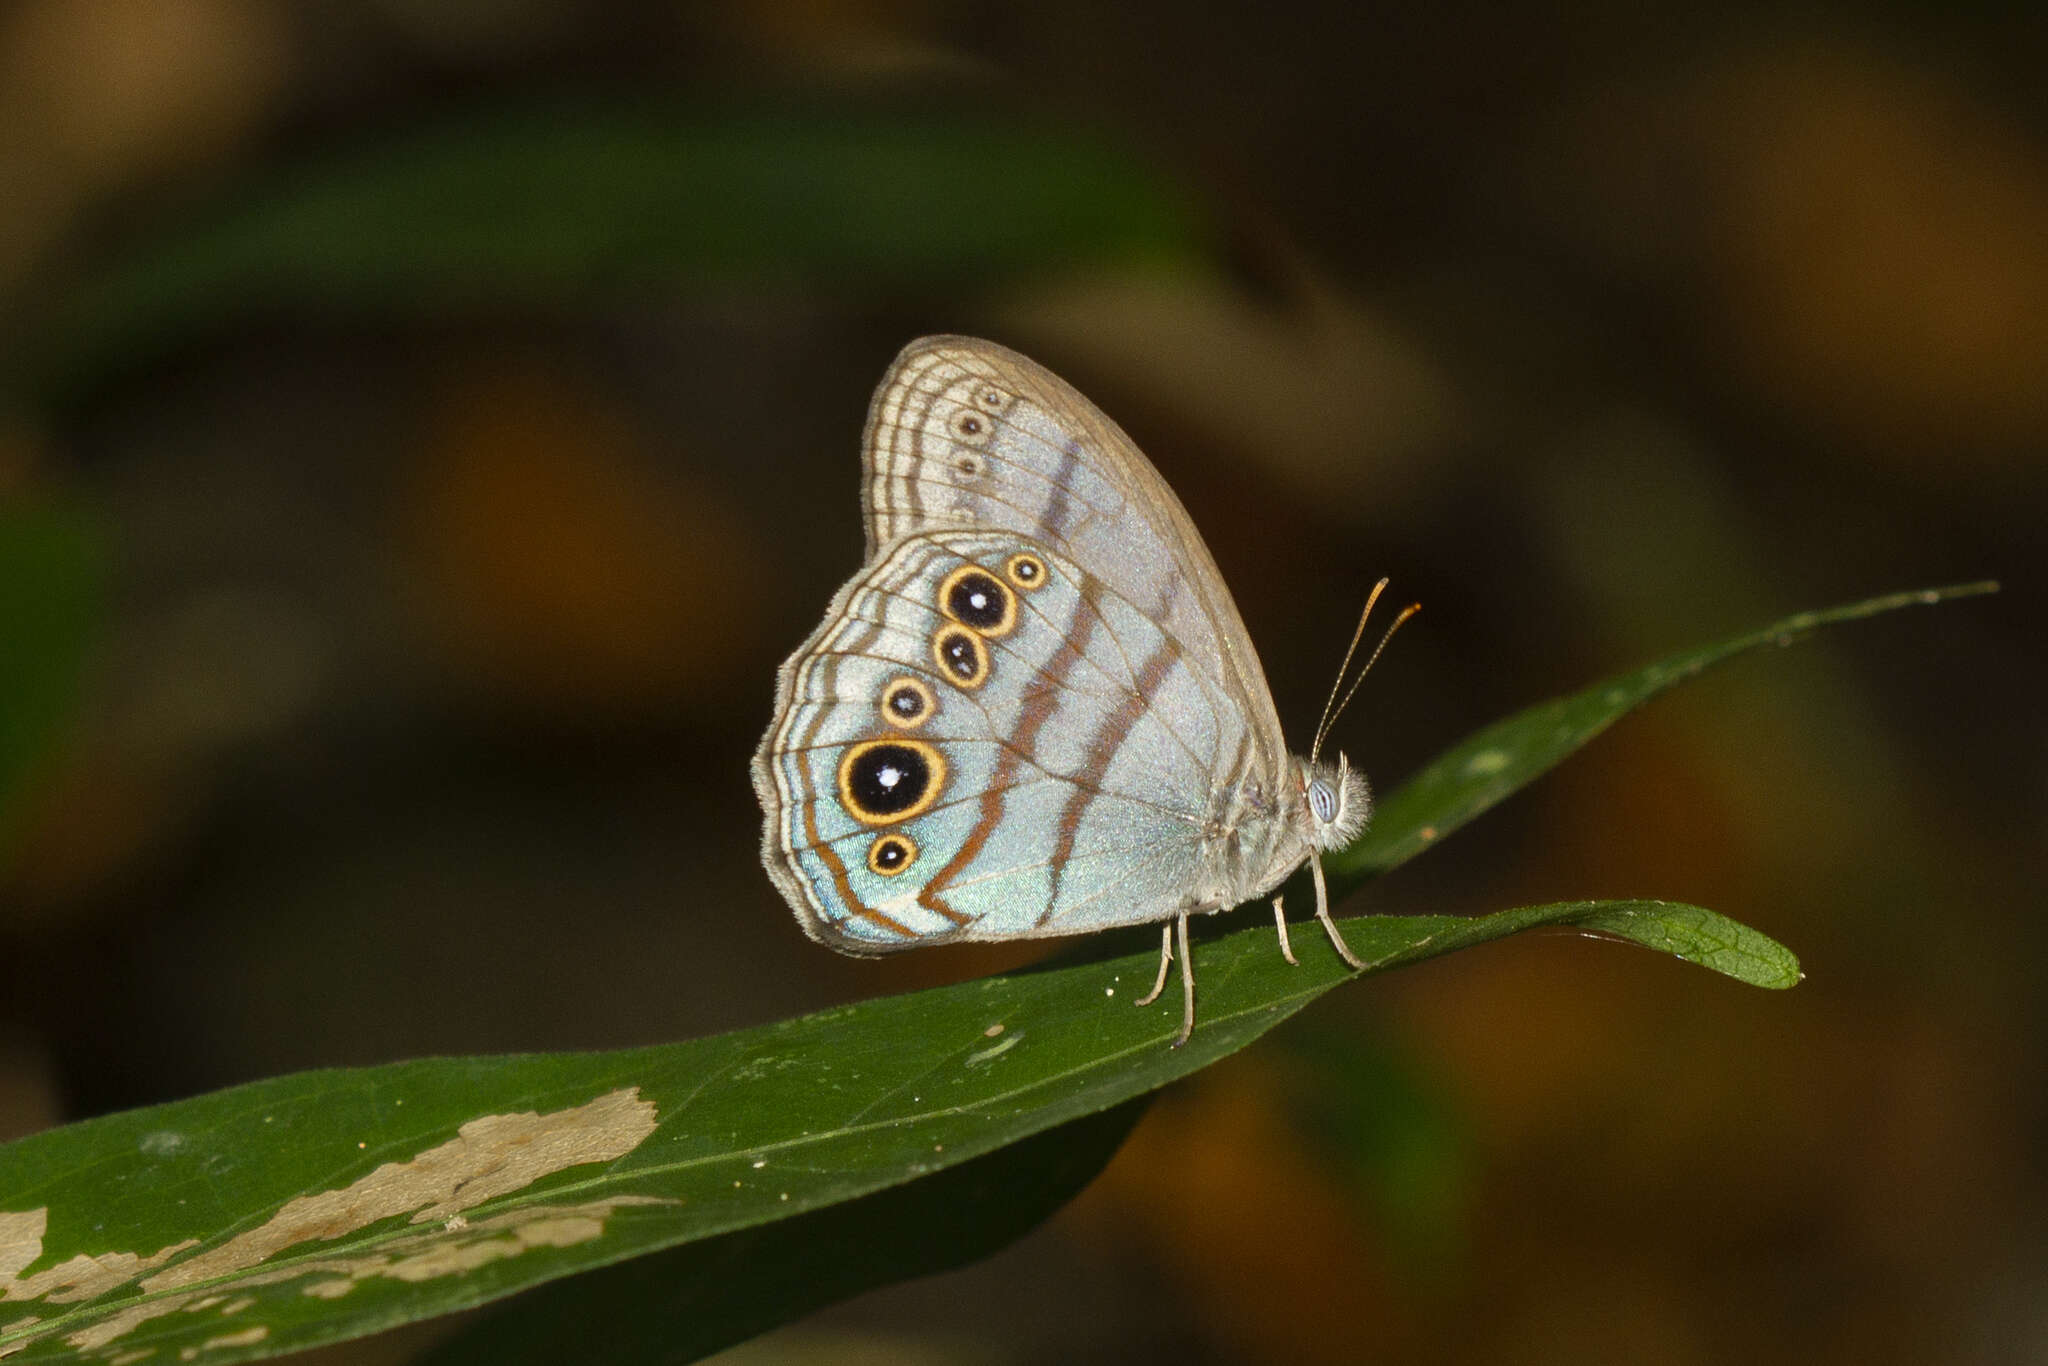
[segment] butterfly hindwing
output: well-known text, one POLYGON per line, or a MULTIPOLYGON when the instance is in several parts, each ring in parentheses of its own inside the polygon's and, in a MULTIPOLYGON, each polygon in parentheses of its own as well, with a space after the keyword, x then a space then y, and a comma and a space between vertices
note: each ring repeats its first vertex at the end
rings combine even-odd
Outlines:
POLYGON ((1160 623, 1172 614, 1134 603, 1051 548, 1008 532, 943 531, 907 536, 890 546, 840 593, 824 623, 783 669, 779 715, 756 760, 756 783, 770 817, 763 854, 811 935, 850 952, 876 953, 941 940, 1036 937, 1167 918, 1202 898, 1200 867, 1214 772, 1242 758, 1245 726, 1214 682, 1189 664, 1187 646, 1160 623))

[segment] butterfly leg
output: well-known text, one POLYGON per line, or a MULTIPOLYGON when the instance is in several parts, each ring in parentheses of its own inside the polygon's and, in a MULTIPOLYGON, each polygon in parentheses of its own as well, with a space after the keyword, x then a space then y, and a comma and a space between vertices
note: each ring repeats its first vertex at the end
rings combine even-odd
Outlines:
POLYGON ((1159 974, 1151 991, 1134 1003, 1141 1007, 1150 1005, 1162 994, 1173 958, 1175 937, 1177 932, 1184 990, 1183 1026, 1171 1047, 1177 1048, 1185 1044, 1191 1035, 1194 1022, 1195 994, 1188 934, 1188 915, 1184 913, 1162 927, 1162 948, 1159 974))
POLYGON ((1291 950, 1287 926, 1284 916, 1283 897, 1276 896, 1272 903, 1281 952, 1289 965, 1298 966, 1298 962, 1291 950))
POLYGON ((1149 993, 1135 1001, 1135 1005, 1142 1007, 1148 1006, 1158 999, 1163 991, 1172 961, 1172 923, 1162 924, 1162 946, 1159 970, 1154 986, 1149 993))
POLYGON ((1183 1027, 1171 1046, 1177 1048, 1183 1046, 1191 1036, 1195 1018, 1195 986, 1191 953, 1189 948, 1188 927, 1188 915, 1184 912, 1177 919, 1176 926, 1184 992, 1183 1027))
POLYGON ((1316 915, 1340 957, 1354 969, 1363 970, 1367 965, 1351 951, 1329 915, 1326 885, 1319 858, 1312 854, 1309 860, 1317 901, 1316 915))

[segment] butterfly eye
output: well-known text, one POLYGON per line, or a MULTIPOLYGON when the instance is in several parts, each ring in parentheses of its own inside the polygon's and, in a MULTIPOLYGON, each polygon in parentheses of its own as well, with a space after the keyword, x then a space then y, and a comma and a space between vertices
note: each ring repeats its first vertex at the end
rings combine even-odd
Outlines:
POLYGON ((987 648, 979 636, 971 631, 957 627, 951 627, 940 632, 933 642, 933 652, 938 665, 953 682, 963 689, 977 688, 989 677, 990 663, 987 648))
POLYGON ((905 730, 915 729, 927 721, 936 708, 936 700, 929 686, 920 679, 905 676, 892 680, 884 691, 881 706, 882 718, 890 724, 905 730))
POLYGON ((1319 823, 1330 824, 1337 818, 1337 796, 1330 786, 1321 779, 1315 779, 1308 785, 1307 796, 1311 811, 1319 823))
POLYGON ((859 743, 849 748, 838 769, 838 791, 843 807, 864 824, 890 824, 915 816, 931 806, 943 785, 946 771, 944 759, 934 747, 920 741, 877 740, 859 743))
POLYGON ((939 604, 946 615, 985 636, 995 637, 1005 635, 1015 627, 1017 619, 1016 600, 1007 587, 985 569, 969 564, 955 570, 939 585, 939 604))
POLYGON ((1004 570, 1006 577, 1017 587, 1028 592, 1041 587, 1047 578, 1047 568, 1040 558, 1028 552, 1020 552, 1010 557, 1005 563, 1004 570))
POLYGON ((870 845, 867 856, 867 865, 872 872, 884 876, 893 876, 905 871, 915 860, 919 851, 914 841, 899 833, 889 833, 879 837, 870 845))

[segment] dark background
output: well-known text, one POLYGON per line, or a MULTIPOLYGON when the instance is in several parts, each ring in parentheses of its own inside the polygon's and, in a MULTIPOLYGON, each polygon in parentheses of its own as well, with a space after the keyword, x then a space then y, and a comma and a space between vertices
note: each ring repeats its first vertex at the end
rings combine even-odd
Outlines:
MULTIPOLYGON (((1366 686, 1337 741, 1384 786, 1507 710, 1800 608, 1959 579, 2001 577, 2004 595, 1858 625, 1714 675, 1626 722, 1543 783, 1353 903, 1380 912, 1478 912, 1561 898, 1650 895, 1714 906, 1792 945, 1809 980, 1768 995, 1645 953, 1559 935, 1510 942, 1342 990, 1273 1039, 1164 1096, 1097 1185, 1043 1230, 983 1267, 871 1296, 745 1349, 746 1360, 876 1360, 2021 1362, 2048 1356, 2041 954, 2048 786, 2039 629, 2048 428, 2048 31, 2036 6, 1653 10, 1632 6, 992 6, 915 0, 708 7, 531 0, 21 0, 0 12, 0 501, 68 508, 106 573, 89 666, 60 741, 43 753, 0 874, 0 1136, 291 1069, 451 1052, 607 1047, 685 1037, 1022 964, 1041 947, 848 961, 806 942, 759 868, 746 758, 768 718, 773 670, 860 559, 857 441, 868 392, 899 345, 930 330, 993 336, 1061 372, 1127 427, 1186 501, 1236 592, 1292 734, 1305 737, 1369 581, 1425 603, 1366 686), (680 192, 632 167, 688 165, 708 138, 742 151, 680 192), (297 216, 254 246, 234 228, 283 203, 297 216), (650 202, 586 191, 608 167, 650 202)), ((333 1361, 395 1360, 419 1333, 330 1350, 333 1361)))

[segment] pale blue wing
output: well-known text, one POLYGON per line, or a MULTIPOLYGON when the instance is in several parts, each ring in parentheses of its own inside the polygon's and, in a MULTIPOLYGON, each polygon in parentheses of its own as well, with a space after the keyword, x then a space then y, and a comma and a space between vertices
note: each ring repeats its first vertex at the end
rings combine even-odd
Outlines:
POLYGON ((1051 549, 1010 533, 944 532, 904 537, 842 591, 819 629, 783 668, 777 718, 755 760, 755 781, 765 811, 764 860, 811 935, 848 952, 877 953, 928 942, 1051 936, 1155 920, 1220 905, 1230 889, 1213 867, 1218 773, 1244 771, 1253 737, 1234 699, 1191 662, 1186 644, 1165 627, 1187 586, 1170 578, 1141 604, 1051 549), (1015 602, 1013 624, 985 634, 946 614, 938 590, 968 566, 981 566, 1015 602), (978 645, 981 678, 965 682, 934 647, 966 630, 978 645), (883 711, 896 692, 929 698, 930 709, 908 725, 883 711), (1021 554, 1043 565, 1043 579, 1021 588, 1005 572, 1021 554))

